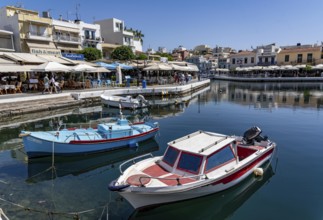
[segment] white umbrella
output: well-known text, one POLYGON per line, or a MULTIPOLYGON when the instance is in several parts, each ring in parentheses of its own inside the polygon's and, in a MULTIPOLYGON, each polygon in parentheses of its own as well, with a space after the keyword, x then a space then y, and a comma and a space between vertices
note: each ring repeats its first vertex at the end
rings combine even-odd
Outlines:
POLYGON ((90 66, 86 64, 79 64, 73 67, 72 68, 73 71, 78 72, 92 72, 96 70, 96 68, 92 66, 90 66))
POLYGON ((42 72, 67 72, 71 71, 71 68, 67 66, 56 62, 50 61, 34 67, 35 68, 31 68, 31 71, 42 72))
POLYGON ((172 66, 162 63, 154 63, 149 66, 145 68, 143 68, 144 71, 148 71, 161 70, 172 70, 173 68, 172 66))

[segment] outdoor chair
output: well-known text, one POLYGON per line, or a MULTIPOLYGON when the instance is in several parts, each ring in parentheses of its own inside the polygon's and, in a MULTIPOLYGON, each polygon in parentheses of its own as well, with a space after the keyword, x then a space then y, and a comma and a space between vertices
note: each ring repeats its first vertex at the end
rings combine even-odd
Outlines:
POLYGON ((14 93, 18 92, 22 93, 21 89, 22 85, 22 82, 18 82, 15 88, 15 89, 14 93))
POLYGON ((111 86, 111 80, 106 80, 106 86, 111 86))

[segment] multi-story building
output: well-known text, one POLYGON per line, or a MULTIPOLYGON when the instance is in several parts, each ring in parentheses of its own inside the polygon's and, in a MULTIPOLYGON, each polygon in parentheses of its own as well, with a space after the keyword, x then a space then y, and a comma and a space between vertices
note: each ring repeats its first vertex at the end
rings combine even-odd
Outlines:
POLYGON ((232 69, 238 67, 246 67, 255 66, 256 62, 256 52, 252 51, 239 51, 239 52, 235 54, 231 54, 230 57, 230 67, 228 68, 232 69))
POLYGON ((13 38, 13 32, 8 31, 4 30, 0 30, 0 51, 3 52, 14 52, 15 50, 13 38))
POLYGON ((104 56, 108 58, 114 48, 118 46, 128 46, 132 49, 135 54, 138 50, 138 52, 142 52, 142 48, 143 44, 141 31, 129 29, 127 29, 126 30, 124 21, 114 18, 110 18, 112 19, 107 19, 93 22, 96 24, 99 24, 101 27, 101 34, 104 40, 103 48, 103 52, 104 56), (117 46, 113 46, 113 45, 117 45, 117 46))
POLYGON ((62 54, 66 54, 67 58, 69 55, 67 54, 77 54, 78 51, 82 50, 81 44, 80 31, 79 25, 75 23, 72 21, 64 20, 61 18, 58 20, 54 19, 52 20, 53 32, 52 38, 55 45, 61 52, 62 54))
POLYGON ((14 38, 14 46, 17 52, 24 52, 36 54, 48 54, 55 55, 60 54, 60 50, 57 50, 52 40, 52 22, 51 18, 41 17, 39 16, 38 12, 21 8, 11 6, 7 6, 0 9, 0 28, 9 31, 13 32, 14 38))
POLYGON ((281 47, 281 51, 277 54, 277 64, 280 65, 293 65, 302 64, 315 65, 323 63, 323 58, 322 45, 304 45, 298 44, 294 46, 285 46, 281 47))
POLYGON ((196 54, 203 55, 209 54, 212 54, 212 48, 211 50, 210 46, 206 45, 199 45, 195 47, 193 51, 195 55, 196 54))
POLYGON ((186 62, 192 63, 196 65, 198 68, 200 73, 206 74, 210 74, 211 72, 212 66, 212 62, 208 62, 210 61, 205 58, 205 57, 199 55, 197 56, 192 56, 188 58, 186 58, 186 62))
POLYGON ((235 52, 229 47, 222 47, 216 46, 213 50, 213 55, 215 59, 217 59, 218 68, 223 68, 228 69, 230 64, 230 60, 229 55, 233 52, 235 52))
POLYGON ((256 65, 260 66, 264 66, 275 65, 277 64, 276 60, 277 54, 278 53, 280 52, 280 48, 274 43, 272 44, 271 44, 263 46, 257 46, 256 51, 256 65))
POLYGON ((80 33, 81 44, 82 48, 95 48, 101 51, 102 51, 102 43, 101 26, 98 24, 94 24, 86 23, 80 20, 76 20, 75 23, 79 25, 80 33))
POLYGON ((166 47, 158 47, 158 52, 161 53, 167 53, 167 51, 166 47))

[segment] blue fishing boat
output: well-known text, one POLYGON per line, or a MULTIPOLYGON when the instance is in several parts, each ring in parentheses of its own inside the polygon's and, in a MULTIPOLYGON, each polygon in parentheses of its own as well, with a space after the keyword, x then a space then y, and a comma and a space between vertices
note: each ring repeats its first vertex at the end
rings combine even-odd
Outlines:
POLYGON ((112 150, 123 147, 132 146, 136 146, 137 143, 151 138, 154 138, 159 129, 158 123, 142 122, 132 124, 128 120, 123 118, 121 113, 121 117, 114 122, 103 123, 99 123, 96 128, 67 128, 50 131, 21 131, 19 136, 23 138, 24 149, 28 157, 31 158, 54 155, 67 156, 84 155, 112 150))

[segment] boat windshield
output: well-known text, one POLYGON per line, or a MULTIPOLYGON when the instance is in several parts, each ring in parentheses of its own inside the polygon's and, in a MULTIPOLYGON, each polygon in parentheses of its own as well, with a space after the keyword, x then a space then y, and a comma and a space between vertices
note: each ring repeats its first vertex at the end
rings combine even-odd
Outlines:
POLYGON ((169 146, 163 158, 163 161, 168 164, 168 165, 173 166, 178 156, 179 152, 178 150, 174 148, 169 146))
POLYGON ((202 163, 203 157, 200 155, 196 155, 191 153, 183 152, 182 152, 180 157, 179 162, 177 166, 177 169, 183 170, 191 173, 196 174, 199 172, 201 163, 202 163))
POLYGON ((209 172, 217 168, 218 167, 223 165, 230 161, 235 160, 235 158, 232 150, 231 149, 230 145, 227 145, 227 146, 216 152, 208 157, 206 162, 205 171, 205 172, 209 172))

